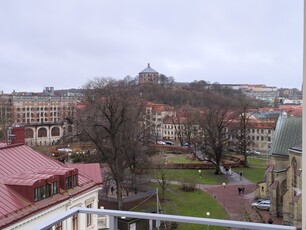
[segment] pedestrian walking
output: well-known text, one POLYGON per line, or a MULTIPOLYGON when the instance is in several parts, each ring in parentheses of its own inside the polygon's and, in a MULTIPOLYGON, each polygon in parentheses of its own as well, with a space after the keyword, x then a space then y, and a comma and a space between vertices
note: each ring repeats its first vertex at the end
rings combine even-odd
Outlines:
POLYGON ((243 195, 245 191, 245 188, 242 184, 241 191, 243 195))
POLYGON ((273 224, 273 221, 271 217, 270 217, 268 221, 269 224, 273 224))
POLYGON ((238 192, 240 196, 241 193, 241 189, 242 188, 238 187, 238 192))
POLYGON ((243 172, 241 171, 239 172, 240 178, 241 181, 242 179, 243 172))

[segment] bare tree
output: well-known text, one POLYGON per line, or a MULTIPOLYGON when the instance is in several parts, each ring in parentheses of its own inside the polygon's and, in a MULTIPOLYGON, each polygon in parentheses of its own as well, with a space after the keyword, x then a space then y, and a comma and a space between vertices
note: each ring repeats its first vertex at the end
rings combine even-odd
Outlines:
POLYGON ((175 128, 175 133, 180 142, 181 146, 183 146, 183 144, 187 143, 188 145, 189 150, 191 151, 191 146, 194 145, 194 137, 197 137, 199 118, 199 113, 198 109, 196 109, 192 108, 188 106, 183 108, 179 111, 173 116, 172 117, 172 122, 175 128))
POLYGON ((109 167, 112 176, 116 184, 117 194, 117 201, 119 210, 123 208, 122 195, 122 184, 124 180, 125 171, 129 168, 135 170, 137 166, 137 161, 141 148, 139 139, 142 138, 140 123, 142 107, 138 95, 134 95, 133 86, 126 81, 119 81, 109 78, 97 78, 89 82, 84 86, 83 95, 83 105, 78 111, 78 120, 79 128, 85 133, 95 146, 102 162, 106 163, 109 167))
POLYGON ((203 115, 200 119, 200 129, 203 133, 199 137, 199 142, 197 143, 199 148, 202 152, 202 156, 199 160, 207 160, 215 165, 215 174, 221 174, 221 168, 220 168, 225 146, 227 146, 229 139, 229 135, 228 128, 231 122, 230 113, 228 104, 222 104, 220 105, 212 105, 206 108, 203 115))
POLYGON ((8 129, 13 123, 12 121, 13 109, 11 99, 5 96, 0 98, 0 139, 2 140, 6 140, 8 139, 7 135, 8 129))
POLYGON ((231 134, 233 139, 233 143, 238 147, 240 154, 244 156, 245 160, 244 162, 244 166, 247 167, 248 165, 248 161, 247 159, 249 146, 250 148, 251 141, 249 137, 249 125, 250 117, 252 116, 253 112, 250 111, 251 107, 253 107, 253 101, 248 98, 241 98, 241 99, 237 105, 236 108, 237 118, 238 116, 237 122, 233 122, 231 126, 231 134))
POLYGON ((162 160, 160 160, 156 162, 157 170, 157 177, 160 188, 161 186, 162 194, 162 200, 166 199, 165 198, 165 192, 168 186, 170 185, 173 178, 173 176, 171 176, 167 167, 167 162, 162 160))

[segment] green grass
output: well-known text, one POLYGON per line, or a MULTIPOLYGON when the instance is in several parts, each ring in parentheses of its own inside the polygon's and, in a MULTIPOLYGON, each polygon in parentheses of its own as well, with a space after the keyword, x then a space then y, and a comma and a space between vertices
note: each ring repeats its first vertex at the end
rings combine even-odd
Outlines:
POLYGON ((238 169, 234 169, 235 172, 243 171, 243 176, 252 182, 255 183, 262 181, 267 165, 267 160, 262 158, 256 157, 248 157, 248 163, 249 167, 248 168, 238 169))
POLYGON ((250 181, 254 183, 255 183, 259 182, 263 180, 263 177, 265 172, 265 168, 245 168, 241 169, 234 169, 235 173, 236 172, 242 171, 243 173, 243 177, 244 177, 250 181))
MULTIPOLYGON (((216 185, 228 182, 227 178, 223 175, 216 175, 214 174, 215 170, 213 169, 207 169, 201 170, 201 172, 199 175, 199 171, 194 169, 185 170, 181 169, 167 169, 166 172, 166 178, 169 178, 169 180, 177 181, 181 181, 183 179, 188 179, 188 180, 193 182, 196 184, 203 184, 216 185)), ((154 178, 158 178, 158 170, 152 170, 152 177, 154 178)))
POLYGON ((254 157, 249 157, 247 158, 248 160, 249 167, 254 167, 261 168, 259 167, 266 168, 267 164, 267 162, 266 164, 267 160, 262 158, 254 157))
MULTIPOLYGON (((207 169, 201 170, 201 176, 200 178, 198 170, 185 170, 181 169, 173 170, 169 169, 167 172, 172 180, 180 181, 181 178, 188 178, 195 183, 206 184, 212 184, 210 185, 218 184, 222 184, 223 182, 228 183, 225 177, 221 175, 215 175, 213 169, 207 169)), ((243 176, 252 182, 255 183, 262 181, 267 164, 267 159, 260 156, 252 156, 248 158, 249 168, 237 169, 233 168, 232 170, 236 172, 243 171, 243 176)), ((173 155, 166 160, 170 163, 198 163, 198 161, 194 161, 186 158, 187 154, 183 154, 179 155, 173 155)), ((156 173, 153 177, 157 178, 156 173)))
MULTIPOLYGON (((164 214, 169 214, 186 216, 201 217, 207 218, 206 213, 210 211, 210 218, 219 219, 228 219, 228 215, 221 205, 220 206, 216 199, 215 199, 208 194, 202 191, 198 190, 191 192, 185 192, 181 190, 179 186, 171 185, 167 188, 165 196, 167 201, 161 202, 161 208, 164 214)), ((179 223, 178 230, 199 230, 206 229, 206 225, 189 224, 179 223)), ((152 207, 156 207, 156 203, 152 200, 144 204, 142 208, 147 209, 151 206, 152 207)), ((215 230, 228 229, 222 227, 210 226, 209 229, 215 230)), ((152 186, 157 186, 157 183, 152 186)))
POLYGON ((178 180, 182 178, 189 178, 189 179, 197 184, 208 184, 213 185, 222 184, 223 182, 227 183, 227 180, 225 176, 223 175, 216 175, 214 174, 215 170, 213 169, 201 170, 201 172, 200 174, 198 170, 193 170, 189 169, 191 170, 169 170, 169 173, 173 175, 178 180))
POLYGON ((169 160, 169 163, 190 163, 188 164, 193 163, 199 163, 199 161, 197 160, 192 160, 187 158, 187 154, 179 154, 181 155, 176 155, 171 157, 167 160, 169 160))

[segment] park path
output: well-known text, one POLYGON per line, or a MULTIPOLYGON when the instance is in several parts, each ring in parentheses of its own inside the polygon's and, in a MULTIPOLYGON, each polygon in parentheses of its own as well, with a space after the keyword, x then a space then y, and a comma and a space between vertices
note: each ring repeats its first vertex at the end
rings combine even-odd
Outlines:
MULTIPOLYGON (((259 216, 254 209, 251 208, 251 203, 255 202, 255 197, 254 192, 256 185, 245 178, 240 176, 238 173, 232 172, 231 175, 225 174, 228 180, 228 184, 224 185, 206 185, 202 184, 198 185, 200 189, 210 194, 217 199, 219 203, 223 206, 229 215, 232 220, 245 220, 247 214, 248 215, 252 216, 252 219, 258 218, 259 216), (244 193, 239 193, 238 188, 244 187, 244 193)), ((265 222, 267 223, 270 216, 269 211, 260 210, 259 212, 265 222)), ((282 224, 282 219, 278 217, 272 217, 274 224, 282 224)))

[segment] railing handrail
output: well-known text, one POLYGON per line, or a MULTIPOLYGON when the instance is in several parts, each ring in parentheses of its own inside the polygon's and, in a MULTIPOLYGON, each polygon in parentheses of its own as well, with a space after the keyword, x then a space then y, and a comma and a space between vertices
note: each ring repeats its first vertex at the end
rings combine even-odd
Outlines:
MULTIPOLYGON (((178 222, 185 223, 205 225, 216 226, 230 227, 235 228, 262 230, 296 230, 296 226, 289 226, 259 223, 228 220, 219 219, 205 218, 186 216, 171 215, 165 214, 161 214, 138 212, 124 211, 104 209, 92 209, 86 208, 76 207, 69 210, 63 214, 63 213, 41 225, 33 229, 38 230, 46 230, 58 223, 63 221, 72 216, 76 214, 86 214, 107 215, 111 217, 122 217, 131 218, 144 219, 164 221, 178 222)), ((114 219, 116 222, 116 218, 114 219)))

